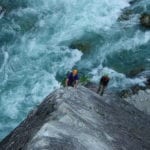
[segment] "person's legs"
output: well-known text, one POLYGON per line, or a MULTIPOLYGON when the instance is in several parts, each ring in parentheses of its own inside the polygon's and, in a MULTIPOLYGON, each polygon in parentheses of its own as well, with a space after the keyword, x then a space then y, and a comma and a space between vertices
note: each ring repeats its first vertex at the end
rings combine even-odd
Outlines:
POLYGON ((101 87, 101 85, 99 85, 97 92, 99 94, 101 87))
POLYGON ((67 85, 73 87, 75 86, 72 84, 67 85))
POLYGON ((104 87, 105 88, 102 84, 100 84, 97 91, 98 94, 103 95, 104 91, 104 87))
POLYGON ((74 85, 72 81, 68 81, 68 86, 74 87, 74 85))
POLYGON ((103 84, 101 87, 100 95, 102 96, 104 92, 105 86, 103 84))

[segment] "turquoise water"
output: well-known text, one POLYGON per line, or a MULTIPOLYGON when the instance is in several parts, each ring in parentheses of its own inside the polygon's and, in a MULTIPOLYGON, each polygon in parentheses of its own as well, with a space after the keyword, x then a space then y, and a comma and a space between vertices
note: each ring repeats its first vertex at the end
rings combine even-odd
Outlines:
POLYGON ((88 74, 93 82, 97 82, 102 74, 106 72, 110 74, 111 80, 108 88, 117 89, 123 88, 137 83, 142 84, 143 79, 130 79, 125 75, 135 68, 139 68, 150 69, 150 31, 146 30, 139 25, 139 13, 149 11, 150 5, 149 0, 137 1, 131 7, 128 0, 112 0, 110 4, 110 0, 79 0, 26 0, 22 1, 18 0, 0 0, 0 5, 4 9, 0 16, 0 99, 0 140, 4 137, 24 119, 30 110, 41 102, 44 97, 54 90, 60 87, 60 81, 67 71, 72 69, 73 67, 77 67, 82 74, 88 74), (70 45, 75 42, 80 42, 88 44, 90 48, 86 51, 82 52, 76 49, 71 49, 70 45), (122 10, 127 7, 132 10, 128 20, 118 21, 118 17, 122 14, 122 10))

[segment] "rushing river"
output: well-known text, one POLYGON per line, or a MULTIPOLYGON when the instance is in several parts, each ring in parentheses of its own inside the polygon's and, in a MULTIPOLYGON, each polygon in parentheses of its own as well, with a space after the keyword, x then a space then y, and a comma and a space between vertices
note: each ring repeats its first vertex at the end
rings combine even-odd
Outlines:
POLYGON ((61 87, 60 83, 67 71, 75 67, 83 74, 88 75, 93 82, 97 82, 103 73, 108 73, 111 78, 109 88, 116 89, 124 88, 133 84, 142 84, 143 79, 133 78, 131 79, 125 75, 134 69, 150 69, 150 31, 142 28, 139 23, 139 17, 141 13, 150 11, 150 1, 148 0, 138 1, 131 5, 128 0, 54 0, 0 0, 0 84, 0 140, 4 137, 24 119, 31 109, 40 103, 44 97, 57 88, 61 87), (88 48, 84 51, 80 51, 77 49, 72 49, 72 43, 83 43, 88 48), (126 19, 120 17, 123 11, 128 6, 130 10, 126 19))

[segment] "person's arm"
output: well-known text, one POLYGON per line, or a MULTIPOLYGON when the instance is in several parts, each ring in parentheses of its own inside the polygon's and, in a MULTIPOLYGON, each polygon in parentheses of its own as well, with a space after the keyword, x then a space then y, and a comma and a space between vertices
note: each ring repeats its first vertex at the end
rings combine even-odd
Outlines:
POLYGON ((66 88, 68 85, 68 83, 69 79, 67 78, 65 82, 66 88))
POLYGON ((74 88, 77 88, 78 82, 78 80, 76 80, 74 86, 74 88))
POLYGON ((79 78, 78 74, 75 78, 75 81, 74 88, 78 88, 77 87, 79 80, 79 78))

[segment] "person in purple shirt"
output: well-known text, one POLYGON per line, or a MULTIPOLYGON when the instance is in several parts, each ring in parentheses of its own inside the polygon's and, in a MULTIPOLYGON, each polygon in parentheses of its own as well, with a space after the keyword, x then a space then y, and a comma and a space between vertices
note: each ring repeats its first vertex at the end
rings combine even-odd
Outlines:
POLYGON ((67 78, 65 84, 66 82, 66 86, 71 86, 77 88, 78 82, 79 81, 78 70, 74 69, 76 70, 74 70, 70 73, 67 75, 67 78))

